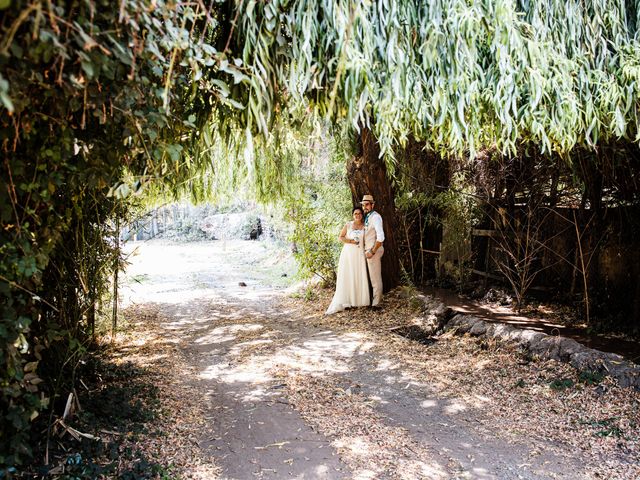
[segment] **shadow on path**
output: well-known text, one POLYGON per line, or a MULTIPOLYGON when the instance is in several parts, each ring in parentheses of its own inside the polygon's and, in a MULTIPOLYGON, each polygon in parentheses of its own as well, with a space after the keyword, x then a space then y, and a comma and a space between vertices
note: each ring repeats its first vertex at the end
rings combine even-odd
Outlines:
POLYGON ((483 415, 483 401, 471 402, 440 396, 434 386, 414 380, 403 365, 386 357, 376 339, 364 331, 332 329, 281 299, 284 292, 262 286, 258 280, 246 287, 238 287, 243 268, 229 264, 228 252, 216 251, 214 246, 193 250, 194 258, 187 258, 188 252, 162 249, 163 263, 179 265, 182 271, 165 273, 160 265, 149 262, 156 270, 136 294, 134 301, 157 305, 161 330, 175 342, 197 374, 184 380, 208 408, 198 443, 217 459, 227 479, 374 479, 383 478, 449 479, 453 478, 510 479, 580 478, 583 467, 576 460, 548 453, 530 455, 536 444, 525 436, 512 443, 476 420, 483 415), (198 278, 190 277, 186 265, 199 266, 198 278))

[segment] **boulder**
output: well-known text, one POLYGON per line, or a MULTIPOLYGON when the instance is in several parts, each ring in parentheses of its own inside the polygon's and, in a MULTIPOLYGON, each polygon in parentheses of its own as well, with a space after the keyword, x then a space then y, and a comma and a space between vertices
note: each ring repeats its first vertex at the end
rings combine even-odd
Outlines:
POLYGON ((476 336, 480 336, 484 335, 487 331, 487 326, 486 322, 477 322, 473 324, 469 330, 469 334, 476 336))
POLYGON ((476 322, 481 320, 469 315, 460 314, 456 314, 445 326, 445 330, 454 330, 456 333, 461 334, 469 332, 469 331, 476 322))
POLYGON ((447 322, 454 314, 453 310, 448 307, 443 303, 429 295, 417 294, 411 295, 412 301, 416 303, 420 314, 414 318, 412 322, 416 327, 420 328, 425 335, 429 336, 433 335, 442 330, 444 326, 447 322))

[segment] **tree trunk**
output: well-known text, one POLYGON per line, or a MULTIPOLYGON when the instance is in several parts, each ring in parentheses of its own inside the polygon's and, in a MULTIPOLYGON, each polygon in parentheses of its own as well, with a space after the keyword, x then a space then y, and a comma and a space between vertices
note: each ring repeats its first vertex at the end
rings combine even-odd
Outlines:
POLYGON ((359 204, 364 194, 371 194, 375 200, 375 210, 382 215, 385 236, 384 247, 384 254, 382 258, 382 272, 384 292, 387 292, 400 284, 400 266, 396 239, 397 223, 394 200, 394 193, 386 174, 386 167, 383 159, 379 157, 380 152, 379 145, 370 130, 363 128, 358 138, 358 151, 355 157, 351 158, 347 165, 347 172, 351 191, 354 204, 359 204))

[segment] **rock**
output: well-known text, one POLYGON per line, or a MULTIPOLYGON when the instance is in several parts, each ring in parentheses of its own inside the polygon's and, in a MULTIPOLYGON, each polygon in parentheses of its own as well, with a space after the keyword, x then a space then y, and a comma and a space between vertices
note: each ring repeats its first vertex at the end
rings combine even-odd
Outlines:
POLYGON ((252 240, 257 240, 260 235, 262 235, 263 231, 262 228, 262 224, 260 218, 258 217, 255 221, 255 226, 251 230, 249 234, 249 239, 252 240))
POLYGON ((485 322, 480 321, 473 324, 469 331, 470 334, 476 336, 480 336, 486 333, 487 329, 487 326, 485 322))
POLYGON ((516 328, 509 325, 503 324, 495 324, 492 330, 492 337, 499 340, 501 339, 506 340, 513 330, 516 328))
POLYGON ((442 330, 444 326, 447 322, 454 314, 453 310, 448 307, 444 304, 430 295, 416 294, 413 292, 406 292, 412 302, 415 303, 416 308, 420 311, 420 315, 413 320, 413 324, 422 330, 425 335, 429 336, 433 335, 442 330))
POLYGON ((474 317, 467 315, 462 314, 458 314, 453 317, 445 326, 445 330, 453 330, 457 333, 467 333, 471 328, 475 322, 473 321, 481 321, 474 317))
POLYGON ((583 351, 575 353, 570 357, 569 363, 578 370, 585 371, 600 371, 604 354, 604 352, 588 349, 585 348, 583 351))
POLYGON ((520 345, 527 345, 528 343, 539 342, 546 335, 543 333, 530 330, 521 330, 518 336, 517 341, 520 345))
POLYGON ((551 337, 547 335, 546 336, 533 343, 529 345, 528 350, 535 355, 545 359, 549 359, 560 360, 560 356, 559 347, 557 344, 556 339, 559 337, 551 337))
POLYGON ((558 352, 557 353, 561 361, 567 363, 569 362, 572 356, 583 351, 588 348, 583 345, 572 339, 564 337, 557 337, 558 352))
POLYGON ((640 385, 640 369, 636 368, 635 369, 629 368, 623 368, 621 369, 617 369, 613 372, 611 372, 611 376, 615 377, 621 387, 634 387, 638 389, 640 385))

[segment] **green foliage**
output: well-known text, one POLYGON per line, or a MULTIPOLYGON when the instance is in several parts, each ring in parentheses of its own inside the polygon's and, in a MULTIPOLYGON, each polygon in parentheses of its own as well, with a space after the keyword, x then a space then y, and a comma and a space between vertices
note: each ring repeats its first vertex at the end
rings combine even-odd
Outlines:
POLYGON ((558 378, 560 379, 555 379, 551 381, 549 385, 551 389, 559 391, 562 391, 573 387, 575 383, 572 379, 566 378, 558 378))
MULTIPOLYGON (((421 184, 420 180, 424 177, 429 177, 430 171, 416 173, 415 168, 426 168, 418 162, 409 160, 398 166, 396 186, 396 209, 405 214, 411 222, 406 233, 409 238, 407 243, 440 251, 436 275, 439 280, 453 281, 457 285, 461 285, 468 279, 472 257, 470 232, 479 219, 479 208, 474 186, 463 169, 448 175, 442 182, 448 184, 448 188, 434 184, 429 185, 421 184), (442 240, 439 245, 425 245, 424 232, 430 229, 442 229, 442 240), (418 238, 410 239, 409 233, 418 238)), ((421 254, 420 250, 411 252, 414 256, 419 258, 421 254)), ((416 273, 414 279, 422 277, 416 273)), ((407 268, 407 274, 411 273, 407 268)))
POLYGON ((301 273, 306 276, 317 275, 323 279, 327 285, 335 281, 335 274, 337 247, 336 236, 335 232, 328 231, 322 218, 320 210, 310 205, 301 205, 290 211, 290 217, 296 224, 292 238, 296 246, 296 258, 299 264, 301 273))
MULTIPOLYGON (((0 210, 0 412, 0 466, 26 462, 29 454, 28 427, 50 398, 54 410, 62 386, 51 381, 54 377, 69 378, 91 332, 99 303, 109 285, 109 276, 121 266, 117 244, 117 225, 130 214, 131 199, 144 190, 150 201, 163 195, 189 195, 196 201, 244 188, 253 190, 258 200, 281 204, 295 225, 294 238, 303 270, 331 278, 339 246, 334 239, 351 212, 350 197, 344 177, 344 153, 323 154, 313 143, 312 123, 316 118, 343 119, 349 127, 372 126, 394 172, 393 148, 411 135, 438 150, 452 149, 473 157, 476 150, 489 146, 513 153, 521 143, 539 145, 542 151, 565 153, 577 146, 588 148, 621 138, 639 141, 640 71, 636 3, 573 0, 548 6, 548 2, 469 2, 465 0, 388 2, 328 1, 213 2, 208 10, 202 2, 124 0, 116 6, 107 0, 55 2, 17 0, 0 3, 0 147, 3 153, 0 210)), ((445 201, 464 224, 459 197, 445 201)))
MULTIPOLYGON (((4 155, 0 196, 0 289, 2 317, 0 324, 0 410, 8 427, 0 432, 0 465, 22 464, 29 456, 28 426, 50 397, 55 412, 60 392, 69 387, 52 381, 55 377, 73 379, 73 371, 95 322, 100 302, 109 287, 110 276, 122 266, 117 245, 117 224, 128 217, 133 198, 144 190, 147 203, 160 196, 189 194, 196 202, 248 183, 258 199, 297 205, 302 183, 298 174, 307 141, 289 127, 296 118, 309 119, 303 110, 278 110, 288 116, 279 122, 255 115, 271 100, 257 106, 252 95, 260 81, 231 50, 238 49, 233 36, 233 4, 216 3, 206 12, 196 3, 124 1, 114 8, 113 2, 29 2, 17 0, 3 13, 0 46, 0 140, 4 155), (37 364, 43 383, 28 368, 41 358, 48 360, 37 364), (254 137, 257 130, 266 135, 254 137)), ((316 248, 308 238, 301 250, 309 252, 316 248)), ((295 208, 294 217, 306 220, 295 208)))
POLYGON ((478 204, 474 194, 473 187, 461 173, 457 173, 452 178, 450 188, 444 192, 438 194, 434 197, 433 202, 441 212, 441 220, 443 228, 443 241, 441 246, 442 258, 446 260, 442 267, 444 272, 454 279, 455 283, 461 285, 466 281, 469 274, 469 265, 472 259, 472 254, 470 232, 478 220, 478 204))
POLYGON ((188 241, 200 241, 208 239, 207 233, 200 229, 197 223, 191 218, 185 218, 176 224, 175 229, 176 236, 181 239, 188 241))
POLYGON ((549 3, 544 0, 479 2, 464 0, 387 2, 310 0, 297 2, 240 2, 238 37, 243 39, 243 62, 252 73, 252 86, 248 102, 255 124, 265 131, 283 90, 295 100, 310 101, 318 111, 333 118, 345 118, 351 125, 371 124, 385 154, 392 154, 393 146, 413 135, 439 150, 473 153, 482 148, 496 146, 502 151, 514 153, 521 143, 536 145, 543 153, 568 152, 577 146, 592 147, 598 143, 623 138, 636 142, 640 136, 637 112, 640 100, 640 43, 637 35, 639 3, 592 0, 549 3))
POLYGON ((618 438, 623 436, 623 431, 614 423, 620 418, 616 417, 611 417, 601 420, 581 420, 580 423, 584 425, 588 425, 595 429, 594 435, 600 437, 608 437, 612 436, 618 438))
POLYGON ((311 149, 307 155, 313 159, 302 168, 297 189, 293 189, 281 202, 287 213, 287 218, 295 225, 291 239, 296 247, 296 258, 303 276, 319 275, 328 286, 335 281, 335 271, 340 250, 342 246, 336 239, 345 223, 351 219, 352 208, 351 197, 346 178, 344 152, 339 144, 330 141, 325 135, 319 138, 315 150, 311 149))
POLYGON ((579 381, 588 385, 595 385, 601 383, 604 378, 604 374, 594 371, 586 370, 580 372, 579 377, 579 381))
POLYGON ((309 285, 301 292, 297 292, 293 294, 292 295, 293 298, 299 298, 303 299, 308 302, 314 301, 317 297, 317 293, 314 287, 310 285, 309 285))
POLYGON ((186 151, 197 138, 197 127, 210 117, 214 100, 223 95, 223 86, 216 87, 213 77, 232 78, 222 58, 228 58, 205 40, 215 42, 218 34, 200 9, 158 1, 152 5, 134 0, 122 1, 116 9, 111 2, 29 2, 17 0, 3 13, 0 46, 0 142, 3 151, 2 184, 0 191, 0 398, 0 466, 22 464, 29 458, 29 426, 50 398, 52 409, 58 410, 58 395, 66 387, 53 379, 73 379, 73 371, 94 326, 99 301, 109 286, 109 277, 119 266, 116 224, 128 215, 131 195, 144 186, 163 181, 169 191, 178 192, 206 160, 186 151), (189 35, 197 35, 203 42, 188 42, 189 35), (210 75, 201 74, 206 66, 210 75))
POLYGON ((303 277, 318 275, 329 285, 335 280, 335 268, 341 245, 335 240, 344 223, 351 218, 351 200, 345 170, 348 151, 344 150, 344 140, 345 130, 330 131, 326 123, 311 115, 291 109, 283 111, 281 116, 272 120, 269 136, 255 136, 248 131, 240 143, 234 143, 235 155, 229 153, 229 144, 221 136, 220 130, 212 129, 204 137, 210 137, 206 142, 210 146, 212 171, 204 176, 211 190, 211 198, 219 202, 236 200, 240 195, 274 207, 278 216, 282 216, 294 226, 288 238, 295 246, 295 256, 300 267, 299 272, 303 277))

